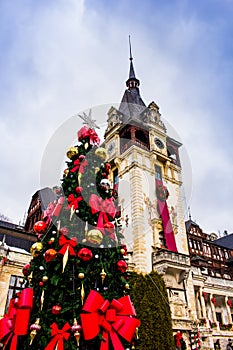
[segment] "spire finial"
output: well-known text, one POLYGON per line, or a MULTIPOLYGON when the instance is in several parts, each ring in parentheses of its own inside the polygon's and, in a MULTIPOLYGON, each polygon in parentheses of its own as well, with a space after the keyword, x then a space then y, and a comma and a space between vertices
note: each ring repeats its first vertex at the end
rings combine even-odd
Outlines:
POLYGON ((129 37, 129 44, 130 54, 130 58, 129 58, 131 62, 133 59, 132 54, 131 43, 130 34, 129 37))
POLYGON ((189 205, 188 208, 189 220, 191 220, 191 210, 189 205))

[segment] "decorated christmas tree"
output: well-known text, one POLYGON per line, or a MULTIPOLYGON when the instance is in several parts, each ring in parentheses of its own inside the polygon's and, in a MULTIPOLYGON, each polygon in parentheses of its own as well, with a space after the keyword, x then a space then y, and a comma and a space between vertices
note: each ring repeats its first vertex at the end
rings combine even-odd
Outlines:
POLYGON ((135 335, 140 322, 136 317, 135 311, 129 295, 130 289, 129 272, 127 272, 127 247, 121 243, 122 235, 119 210, 117 204, 117 192, 112 187, 108 178, 111 166, 106 162, 107 152, 103 147, 99 147, 100 140, 94 129, 84 125, 78 132, 78 144, 68 150, 67 155, 68 159, 61 186, 55 189, 57 198, 54 202, 50 203, 44 214, 44 219, 34 224, 34 230, 38 237, 38 241, 31 246, 32 261, 23 268, 24 280, 24 289, 12 297, 7 314, 0 322, 0 339, 5 349, 16 350, 64 350, 90 349, 112 350, 135 349, 135 335))

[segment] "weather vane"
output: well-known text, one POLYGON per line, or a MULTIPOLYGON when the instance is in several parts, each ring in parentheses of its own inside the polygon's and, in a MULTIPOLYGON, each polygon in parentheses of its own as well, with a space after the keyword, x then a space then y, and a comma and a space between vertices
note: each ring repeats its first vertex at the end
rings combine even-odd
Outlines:
POLYGON ((83 111, 83 115, 78 114, 77 116, 81 118, 83 120, 83 124, 86 124, 89 128, 93 129, 97 128, 100 129, 100 128, 96 123, 95 124, 96 120, 92 119, 91 112, 92 114, 91 108, 88 114, 88 115, 84 112, 83 111))

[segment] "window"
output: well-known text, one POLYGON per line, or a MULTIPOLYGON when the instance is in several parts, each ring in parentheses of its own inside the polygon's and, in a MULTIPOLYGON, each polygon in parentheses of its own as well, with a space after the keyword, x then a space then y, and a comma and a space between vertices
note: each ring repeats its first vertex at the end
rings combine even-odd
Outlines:
POLYGON ((159 233, 159 240, 161 248, 167 248, 166 241, 164 234, 163 230, 162 232, 161 230, 159 233))
POLYGON ((160 166, 155 165, 155 176, 156 180, 158 180, 162 181, 162 170, 160 166))
POLYGON ((24 287, 24 285, 18 281, 22 280, 22 276, 19 276, 11 275, 10 280, 8 292, 7 299, 5 307, 5 312, 6 314, 10 301, 10 300, 17 292, 21 291, 24 287))
POLYGON ((216 317, 217 321, 221 324, 223 324, 222 320, 222 316, 221 312, 216 312, 216 317))

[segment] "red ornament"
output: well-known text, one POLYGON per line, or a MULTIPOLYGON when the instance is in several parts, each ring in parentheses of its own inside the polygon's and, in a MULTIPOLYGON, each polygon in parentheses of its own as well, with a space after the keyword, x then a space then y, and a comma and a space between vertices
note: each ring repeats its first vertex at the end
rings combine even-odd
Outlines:
POLYGON ((60 313, 62 309, 60 305, 56 305, 52 307, 52 313, 56 315, 59 314, 60 314, 60 313))
POLYGON ((57 252, 56 250, 52 249, 48 249, 44 254, 44 258, 46 262, 50 262, 56 258, 57 252))
POLYGON ((69 231, 66 227, 62 227, 64 228, 61 228, 59 232, 64 235, 66 235, 70 232, 69 231))
POLYGON ((79 194, 80 193, 84 190, 83 189, 81 186, 77 186, 75 190, 77 194, 78 193, 79 194))
POLYGON ((39 221, 35 223, 33 229, 35 233, 40 234, 44 233, 46 231, 47 227, 47 226, 46 222, 43 221, 39 221))
POLYGON ((78 254, 79 259, 83 260, 84 261, 90 261, 92 259, 93 255, 91 250, 87 248, 81 248, 78 253, 77 256, 78 254))
POLYGON ((31 272, 30 267, 31 267, 29 263, 25 265, 24 266, 22 270, 24 276, 29 276, 31 272))
POLYGON ((127 269, 127 263, 123 260, 119 260, 117 263, 117 268, 120 272, 125 273, 127 269))
POLYGON ((124 244, 122 244, 121 248, 126 252, 122 255, 126 256, 127 254, 127 246, 124 244))
POLYGON ((41 281, 38 283, 41 288, 44 284, 43 281, 41 281))

